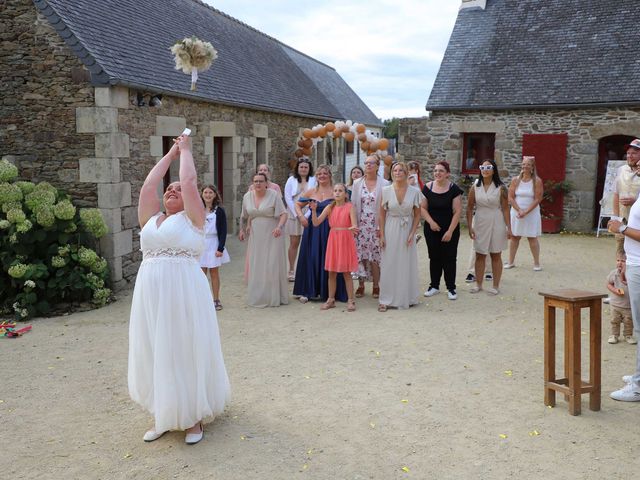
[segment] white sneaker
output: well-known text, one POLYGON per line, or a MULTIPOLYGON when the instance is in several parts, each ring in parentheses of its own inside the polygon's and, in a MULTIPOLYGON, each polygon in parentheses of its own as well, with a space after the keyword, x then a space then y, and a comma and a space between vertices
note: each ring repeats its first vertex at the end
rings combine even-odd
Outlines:
POLYGON ((427 297, 431 297, 435 295, 440 293, 439 289, 431 288, 424 292, 424 296, 427 297))
POLYGON ((617 344, 618 342, 618 337, 614 335, 610 335, 607 340, 609 344, 617 344))
POLYGON ((638 343, 636 338, 633 336, 626 336, 625 339, 628 344, 630 344, 634 345, 638 343))
POLYGON ((457 294, 455 290, 449 290, 448 293, 448 299, 451 300, 456 300, 457 298, 457 294))
POLYGON ((542 271, 543 269, 542 267, 538 265, 533 267, 533 271, 539 272, 537 271, 542 271))
POLYGON ((499 290, 494 287, 490 287, 486 289, 486 290, 489 295, 494 295, 494 296, 499 294, 499 290))
POLYGON ((622 377, 622 381, 626 384, 630 384, 632 382, 633 376, 634 375, 626 375, 622 377))
POLYGON ((610 297, 607 297, 603 299, 603 303, 608 304, 610 303, 610 297))
POLYGON ((476 283, 471 289, 470 287, 469 293, 470 293, 474 294, 479 292, 483 289, 476 283))
POLYGON ((506 269, 511 269, 515 267, 515 264, 509 263, 507 262, 503 264, 503 268, 506 269))
POLYGON ((622 388, 611 393, 610 396, 614 400, 630 402, 635 402, 640 401, 640 387, 638 387, 632 383, 629 383, 622 388))

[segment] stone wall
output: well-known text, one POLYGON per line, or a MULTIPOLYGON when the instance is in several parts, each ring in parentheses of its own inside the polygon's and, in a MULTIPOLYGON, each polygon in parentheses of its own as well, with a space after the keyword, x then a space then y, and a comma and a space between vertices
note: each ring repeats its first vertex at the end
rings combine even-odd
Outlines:
POLYGON ((36 181, 47 181, 71 193, 77 205, 94 207, 97 203, 97 185, 79 182, 79 158, 93 156, 94 146, 93 138, 76 135, 75 121, 76 107, 91 106, 94 102, 94 90, 87 82, 89 74, 44 17, 38 15, 31 0, 10 0, 2 3, 0 10, 0 76, 2 83, 0 122, 0 155, 10 157, 18 165, 22 179, 36 181))
POLYGON ((399 154, 404 161, 414 160, 420 162, 426 172, 425 178, 430 177, 434 163, 443 159, 450 162, 454 179, 458 182, 462 166, 462 152, 463 132, 495 132, 495 159, 502 177, 507 179, 519 173, 521 161, 523 134, 551 134, 568 133, 566 177, 574 186, 574 190, 565 197, 563 226, 570 231, 591 231, 595 202, 595 191, 598 160, 598 141, 604 137, 612 135, 640 136, 640 108, 593 108, 582 110, 571 110, 567 109, 454 112, 433 112, 431 117, 401 119, 399 127, 399 154))

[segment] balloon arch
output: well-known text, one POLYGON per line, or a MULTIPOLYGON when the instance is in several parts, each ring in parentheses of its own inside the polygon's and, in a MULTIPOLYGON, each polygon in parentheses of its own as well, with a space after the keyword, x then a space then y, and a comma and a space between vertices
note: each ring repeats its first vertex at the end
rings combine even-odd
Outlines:
POLYGON ((334 139, 344 138, 346 142, 351 142, 357 139, 361 150, 368 155, 372 155, 376 154, 383 160, 385 165, 390 166, 393 161, 393 157, 389 155, 387 149, 389 145, 389 140, 385 138, 377 138, 371 132, 367 132, 366 126, 363 124, 355 123, 350 120, 343 121, 338 119, 337 121, 324 124, 319 124, 311 128, 305 128, 302 132, 302 136, 297 143, 298 148, 295 150, 294 154, 297 159, 303 158, 307 158, 312 154, 312 150, 322 139, 326 137, 334 139))

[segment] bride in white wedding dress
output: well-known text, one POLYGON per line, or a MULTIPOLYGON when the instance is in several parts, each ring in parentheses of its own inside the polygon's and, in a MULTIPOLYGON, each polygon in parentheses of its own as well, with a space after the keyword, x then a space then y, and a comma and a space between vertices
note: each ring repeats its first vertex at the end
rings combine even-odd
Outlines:
POLYGON ((208 282, 199 265, 199 259, 204 247, 204 230, 205 212, 197 187, 197 178, 191 150, 191 140, 187 135, 180 135, 167 155, 160 160, 149 173, 141 189, 138 210, 138 215, 141 228, 140 241, 143 258, 137 277, 133 295, 130 320, 128 384, 131 398, 154 416, 154 427, 143 436, 145 442, 154 441, 170 430, 186 430, 185 442, 190 444, 198 443, 204 436, 202 421, 221 413, 230 397, 230 386, 222 354, 215 308, 208 282), (156 192, 171 163, 180 157, 179 182, 170 183, 163 197, 165 213, 160 210, 161 205, 156 192))

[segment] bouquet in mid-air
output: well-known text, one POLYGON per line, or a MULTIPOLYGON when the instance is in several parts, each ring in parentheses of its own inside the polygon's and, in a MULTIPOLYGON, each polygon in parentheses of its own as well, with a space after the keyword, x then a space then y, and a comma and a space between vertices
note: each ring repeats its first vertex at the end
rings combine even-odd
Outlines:
POLYGON ((198 77, 198 72, 202 72, 208 70, 217 56, 217 52, 211 43, 201 40, 194 36, 188 37, 176 42, 170 49, 174 56, 175 68, 182 71, 187 74, 191 73, 192 80, 191 85, 191 91, 196 90, 196 85, 198 77))

